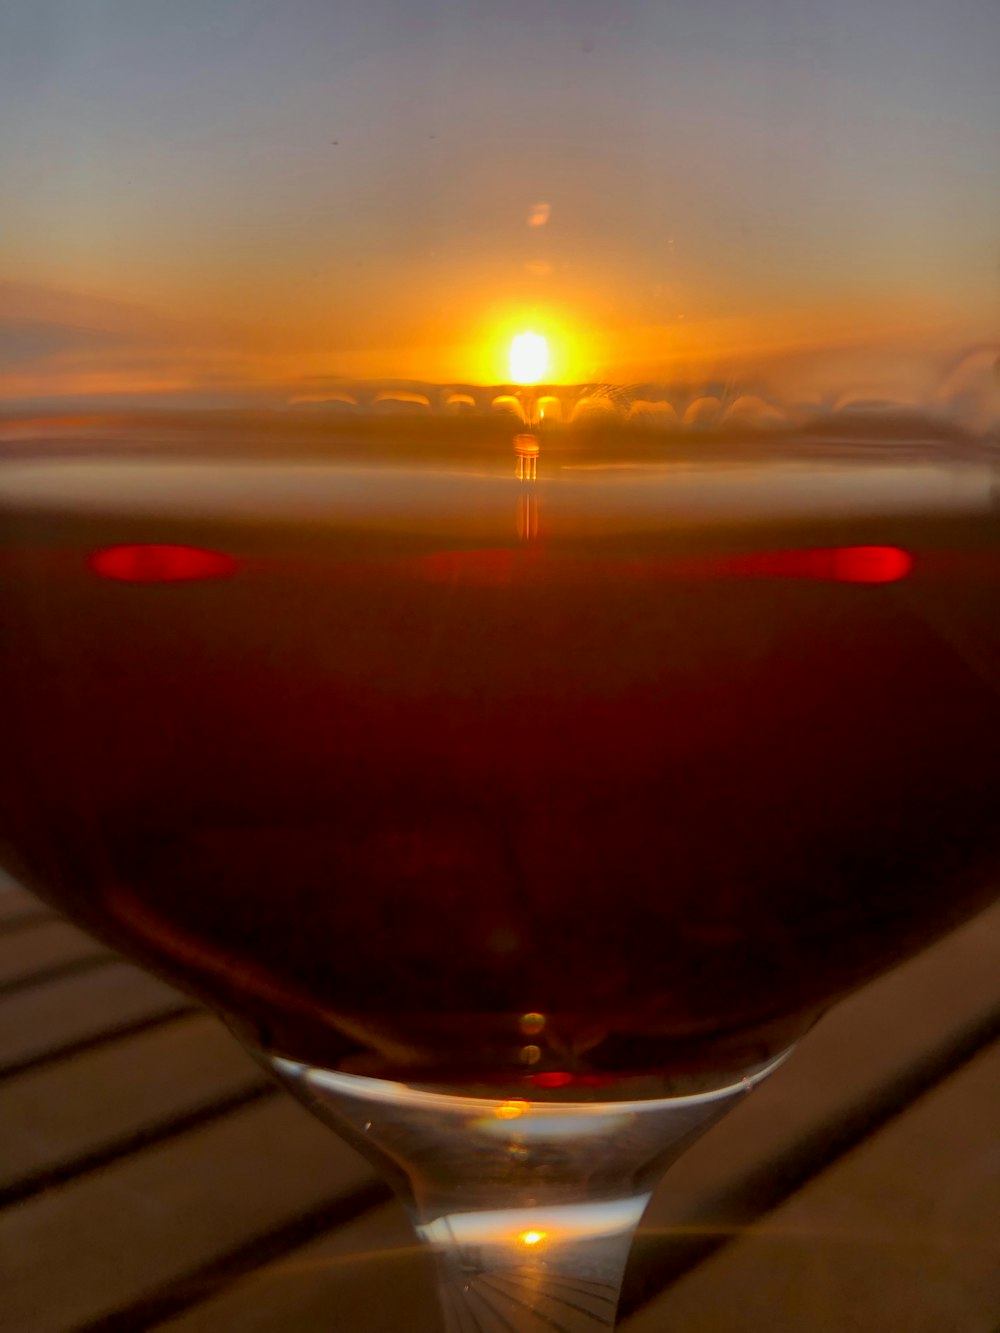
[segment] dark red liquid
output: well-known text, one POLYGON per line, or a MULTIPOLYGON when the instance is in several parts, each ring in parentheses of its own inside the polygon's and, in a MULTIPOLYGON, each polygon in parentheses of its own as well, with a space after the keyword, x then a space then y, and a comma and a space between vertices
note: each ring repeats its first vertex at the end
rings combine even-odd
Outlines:
MULTIPOLYGON (((14 647, 4 663, 0 707, 6 754, 0 785, 3 855, 13 871, 80 921, 237 1019, 266 1046, 305 1060, 443 1081, 520 1077, 578 1082, 652 1070, 738 1069, 784 1046, 838 995, 915 949, 986 902, 1000 862, 1000 568, 995 515, 976 493, 946 509, 906 494, 911 465, 783 463, 759 459, 743 504, 721 465, 657 470, 624 481, 614 469, 560 470, 526 488, 501 452, 493 468, 383 465, 249 468, 149 462, 120 467, 58 463, 7 490, 0 604, 14 647), (831 475, 844 493, 827 504, 831 475)), ((944 460, 943 476, 969 478, 976 465, 944 460)))

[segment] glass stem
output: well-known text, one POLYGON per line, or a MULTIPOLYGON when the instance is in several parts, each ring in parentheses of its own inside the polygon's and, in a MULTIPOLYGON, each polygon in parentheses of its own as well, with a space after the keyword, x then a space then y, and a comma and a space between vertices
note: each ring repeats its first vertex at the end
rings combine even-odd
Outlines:
POLYGON ((659 1100, 589 1102, 497 1100, 432 1092, 397 1083, 329 1072, 273 1057, 267 1063, 296 1096, 374 1163, 407 1205, 419 1236, 434 1251, 446 1333, 593 1333, 613 1329, 621 1285, 633 1235, 654 1187, 669 1164, 752 1087, 766 1070, 715 1091, 659 1100))

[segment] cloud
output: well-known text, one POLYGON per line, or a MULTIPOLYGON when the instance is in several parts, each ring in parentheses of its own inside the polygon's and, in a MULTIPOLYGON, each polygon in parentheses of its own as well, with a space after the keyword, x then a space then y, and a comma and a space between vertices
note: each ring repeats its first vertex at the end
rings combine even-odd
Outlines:
POLYGON ((49 362, 63 357, 97 353, 121 346, 121 336, 108 330, 30 321, 0 320, 0 365, 7 367, 49 362))
POLYGON ((89 370, 104 370, 158 357, 177 339, 166 322, 141 307, 101 297, 0 280, 0 387, 24 377, 50 376, 54 384, 62 375, 89 370))
POLYGON ((61 325, 134 335, 140 331, 163 325, 164 321, 148 308, 139 304, 89 293, 0 279, 0 309, 4 323, 34 323, 48 325, 61 325))
POLYGON ((74 397, 157 396, 209 392, 260 382, 262 368, 241 351, 240 341, 228 330, 205 321, 182 321, 136 304, 89 294, 0 281, 0 400, 58 400, 74 397))

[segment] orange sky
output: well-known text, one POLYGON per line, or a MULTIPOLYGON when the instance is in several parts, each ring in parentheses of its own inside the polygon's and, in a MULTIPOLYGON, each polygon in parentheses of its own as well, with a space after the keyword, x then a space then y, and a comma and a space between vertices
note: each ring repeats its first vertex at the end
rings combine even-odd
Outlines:
POLYGON ((0 395, 9 400, 77 395, 205 393, 266 385, 293 392, 319 377, 504 381, 510 337, 528 327, 549 336, 553 380, 633 380, 764 372, 792 392, 855 377, 893 393, 956 350, 997 336, 996 218, 1000 216, 998 104, 991 53, 1000 48, 1000 10, 965 0, 900 21, 904 2, 784 5, 714 0, 668 6, 628 0, 615 9, 585 0, 572 13, 553 3, 428 0, 417 17, 404 0, 292 0, 278 8, 227 0, 179 0, 155 14, 120 0, 82 7, 70 0, 53 0, 0 23, 0 150, 4 156, 5 242, 0 268, 0 395))

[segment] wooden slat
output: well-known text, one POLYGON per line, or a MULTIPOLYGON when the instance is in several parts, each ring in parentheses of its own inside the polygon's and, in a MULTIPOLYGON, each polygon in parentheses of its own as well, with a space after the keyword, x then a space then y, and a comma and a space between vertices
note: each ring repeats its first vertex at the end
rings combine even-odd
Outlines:
POLYGON ((336 1328, 353 1333, 440 1333, 441 1323, 437 1310, 430 1256, 418 1246, 406 1214, 398 1203, 390 1203, 346 1227, 327 1235, 226 1289, 220 1296, 197 1305, 156 1327, 164 1333, 215 1333, 239 1329, 243 1333, 327 1333, 336 1328))
POLYGON ((1000 1100, 1000 1048, 993 1048, 946 1082, 779 1209, 628 1322, 622 1333, 661 1333, 672 1328, 690 1333, 740 1333, 763 1328, 773 1333, 879 1333, 896 1329, 912 1333, 994 1333, 1000 1316, 1000 1160, 997 1150, 997 1107, 1000 1100))
POLYGON ((92 960, 113 958, 111 951, 70 924, 57 918, 40 918, 18 931, 0 935, 0 995, 25 984, 48 979, 59 971, 92 960))
MULTIPOLYGON (((3 1320, 18 1333, 64 1333, 138 1300, 165 1283, 178 1280, 267 1230, 296 1218, 304 1210, 371 1184, 371 1169, 332 1134, 286 1098, 261 1103, 135 1155, 99 1173, 55 1190, 0 1214, 0 1286, 3 1320)), ((131 1324, 136 1329, 152 1326, 153 1318, 131 1324)))
POLYGON ((21 887, 0 868, 0 931, 4 931, 7 927, 20 925, 23 921, 40 919, 54 914, 37 897, 21 887))
POLYGON ((626 1296, 627 1306, 644 1301, 688 1262, 700 1262, 707 1249, 769 1205, 768 1193, 796 1187, 797 1175, 817 1169, 845 1135, 867 1132, 866 1117, 873 1108, 907 1102, 922 1075, 934 1078, 935 1051, 947 1070, 947 1056, 982 1031, 996 1035, 1000 941, 1000 908, 998 904, 923 953, 836 1006, 796 1048, 785 1065, 674 1164, 643 1219, 647 1234, 636 1250, 626 1296))
POLYGON ((110 1033, 157 1020, 191 1007, 189 1002, 168 985, 128 964, 115 962, 90 973, 61 979, 7 996, 0 1005, 0 1074, 6 1074, 79 1045, 104 1038, 110 1033))
POLYGON ((22 1196, 27 1186, 37 1188, 87 1167, 196 1115, 257 1088, 271 1087, 270 1081, 216 1019, 199 1012, 172 1023, 0 1082, 0 1199, 22 1196))

